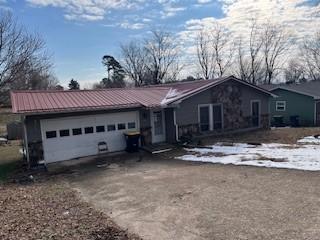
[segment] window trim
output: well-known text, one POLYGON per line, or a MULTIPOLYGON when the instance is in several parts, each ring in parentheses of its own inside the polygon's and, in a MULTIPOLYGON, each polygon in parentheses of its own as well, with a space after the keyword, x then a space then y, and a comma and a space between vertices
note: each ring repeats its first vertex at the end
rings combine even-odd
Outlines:
POLYGON ((127 123, 127 127, 128 131, 130 129, 136 129, 136 122, 134 121, 130 122, 127 123), (129 127, 129 124, 134 124, 134 127, 129 127))
POLYGON ((126 123, 119 123, 117 125, 117 129, 118 131, 122 131, 127 129, 126 126, 127 128, 126 123), (123 125, 122 124, 124 125, 124 128, 123 129, 119 129, 119 125, 123 125))
POLYGON ((70 129, 60 129, 59 132, 59 137, 61 138, 68 137, 72 134, 70 134, 70 129), (61 131, 68 131, 68 135, 61 136, 61 131))
POLYGON ((253 113, 253 103, 258 103, 259 110, 258 121, 258 126, 256 126, 254 127, 259 127, 260 129, 261 125, 261 100, 259 99, 254 99, 250 101, 250 115, 252 120, 253 118, 252 119, 253 113))
POLYGON ((48 130, 50 131, 45 131, 46 140, 47 139, 51 139, 59 137, 58 136, 57 131, 55 130, 48 130), (49 137, 48 138, 47 133, 53 133, 54 131, 55 135, 54 137, 49 137))
MULTIPOLYGON (((214 127, 213 110, 213 106, 221 106, 221 123, 222 127, 221 130, 225 129, 224 128, 224 112, 223 103, 212 103, 208 104, 198 104, 198 121, 199 131, 202 133, 208 132, 206 131, 201 131, 200 114, 200 108, 203 107, 209 107, 209 131, 213 131, 215 130, 214 127)), ((220 130, 219 128, 218 130, 220 130)))
POLYGON ((93 134, 94 132, 94 127, 92 126, 90 127, 84 127, 84 134, 93 134), (92 129, 92 132, 86 132, 86 129, 92 129))
POLYGON ((107 127, 107 132, 112 132, 117 130, 117 128, 116 124, 108 124, 107 127), (109 126, 114 126, 114 129, 110 130, 109 131, 109 126))
POLYGON ((200 114, 200 108, 204 107, 208 107, 209 109, 209 131, 212 131, 212 109, 211 105, 213 104, 199 104, 198 107, 198 119, 199 131, 203 133, 204 132, 208 132, 206 131, 202 131, 201 128, 201 124, 200 119, 201 121, 200 114))
POLYGON ((277 112, 282 112, 286 111, 286 101, 276 101, 276 106, 275 107, 277 112), (283 104, 283 109, 279 109, 278 103, 279 104, 283 104))
POLYGON ((79 136, 83 134, 82 128, 72 128, 72 136, 79 136), (77 130, 80 129, 80 134, 74 134, 74 130, 77 130))
POLYGON ((106 132, 106 130, 105 125, 98 125, 94 128, 96 129, 96 133, 101 133, 106 132), (103 128, 103 131, 98 131, 99 126, 100 127, 103 128))

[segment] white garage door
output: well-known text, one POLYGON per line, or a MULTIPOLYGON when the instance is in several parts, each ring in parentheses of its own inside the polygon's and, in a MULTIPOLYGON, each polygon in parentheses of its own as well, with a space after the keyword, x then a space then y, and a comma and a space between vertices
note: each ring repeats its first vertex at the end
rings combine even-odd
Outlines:
POLYGON ((45 162, 48 163, 66 160, 98 154, 98 144, 101 142, 107 142, 108 152, 112 152, 124 150, 126 146, 124 132, 138 130, 139 128, 139 115, 137 111, 129 112, 95 115, 90 115, 78 117, 69 117, 53 119, 47 119, 41 120, 41 129, 43 142, 44 158, 45 162))

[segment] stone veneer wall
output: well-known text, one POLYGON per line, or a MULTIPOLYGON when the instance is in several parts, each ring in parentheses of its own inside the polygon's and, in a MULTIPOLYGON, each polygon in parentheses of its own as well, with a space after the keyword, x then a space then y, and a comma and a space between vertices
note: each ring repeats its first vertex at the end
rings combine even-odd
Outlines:
MULTIPOLYGON (((223 130, 217 130, 212 132, 220 133, 225 132, 229 132, 242 129, 253 128, 251 115, 245 117, 243 112, 242 95, 242 84, 229 82, 220 85, 212 89, 210 93, 211 95, 211 103, 223 103, 223 122, 224 120, 223 130)), ((198 122, 194 124, 179 125, 179 137, 186 135, 200 134, 198 122)), ((260 114, 260 127, 266 129, 270 127, 269 118, 269 114, 260 114)))

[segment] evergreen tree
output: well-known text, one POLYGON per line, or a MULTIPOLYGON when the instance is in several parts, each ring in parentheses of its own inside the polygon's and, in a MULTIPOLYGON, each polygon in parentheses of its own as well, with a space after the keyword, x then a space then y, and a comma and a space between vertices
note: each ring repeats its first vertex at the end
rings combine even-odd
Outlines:
POLYGON ((76 90, 80 89, 80 85, 76 80, 72 79, 71 80, 68 86, 69 88, 69 90, 76 90))
POLYGON ((102 79, 101 83, 100 81, 101 88, 118 88, 125 87, 125 83, 124 79, 125 77, 125 73, 123 68, 119 62, 112 56, 108 55, 104 55, 102 59, 102 63, 107 69, 107 78, 102 79))

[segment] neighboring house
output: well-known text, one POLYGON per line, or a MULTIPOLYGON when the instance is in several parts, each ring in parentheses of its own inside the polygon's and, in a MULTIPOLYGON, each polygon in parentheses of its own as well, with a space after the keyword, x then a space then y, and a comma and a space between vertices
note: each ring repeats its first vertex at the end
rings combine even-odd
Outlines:
POLYGON ((308 83, 294 84, 270 85, 266 85, 260 86, 278 96, 270 101, 271 125, 296 126, 320 126, 320 82, 306 82, 308 83))
POLYGON ((272 94, 263 89, 231 76, 213 80, 203 80, 137 88, 69 91, 13 91, 11 95, 13 112, 22 115, 25 129, 25 141, 30 161, 36 161, 43 160, 48 163, 93 155, 99 154, 99 144, 105 143, 109 152, 122 151, 126 146, 124 133, 128 131, 140 131, 142 136, 141 143, 145 145, 164 142, 175 143, 184 135, 194 135, 219 133, 257 128, 269 128, 269 112, 268 103, 272 94))

